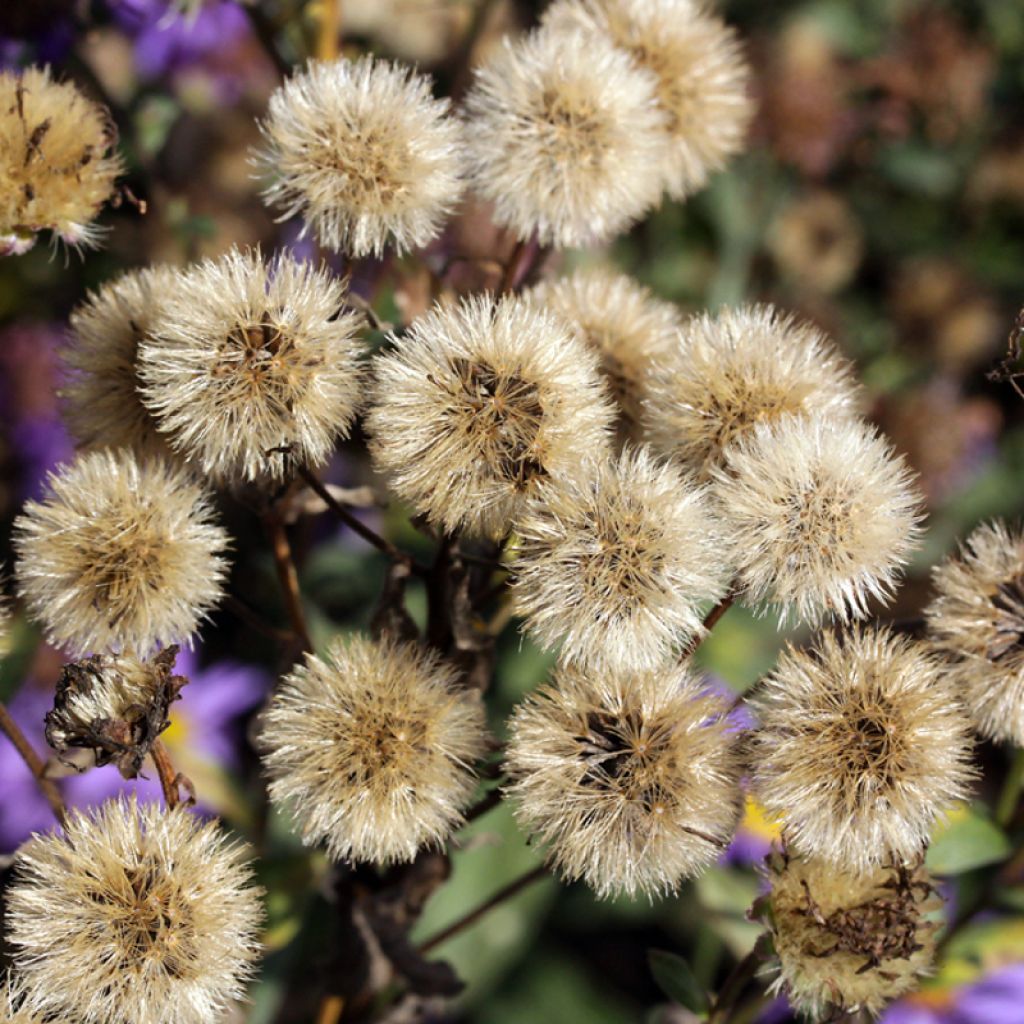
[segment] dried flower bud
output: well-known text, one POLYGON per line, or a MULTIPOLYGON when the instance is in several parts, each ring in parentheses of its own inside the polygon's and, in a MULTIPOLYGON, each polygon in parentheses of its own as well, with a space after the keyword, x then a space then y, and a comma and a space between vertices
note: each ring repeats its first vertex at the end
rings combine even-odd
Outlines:
POLYGON ((599 379, 596 357, 572 336, 563 321, 513 296, 494 301, 485 296, 466 299, 455 307, 437 307, 414 321, 393 352, 377 359, 373 405, 367 418, 371 452, 378 468, 389 475, 395 491, 431 521, 447 529, 501 536, 540 480, 568 478, 579 473, 579 452, 600 453, 609 449, 608 432, 614 413, 599 379))
POLYGON ((307 843, 324 841, 333 859, 387 863, 412 860, 422 846, 440 844, 458 823, 474 791, 473 763, 483 754, 487 740, 484 713, 477 695, 462 688, 456 670, 427 649, 391 640, 376 642, 356 636, 330 646, 327 662, 311 655, 279 686, 263 719, 262 742, 273 802, 287 801, 307 843))
POLYGON ((926 611, 929 637, 935 649, 949 660, 952 685, 964 702, 979 733, 989 739, 1024 746, 1024 535, 998 520, 978 527, 967 539, 959 553, 946 559, 932 574, 937 595, 926 611))
POLYGON ((265 194, 269 202, 284 208, 282 219, 301 214, 322 244, 352 256, 382 255, 386 245, 393 244, 399 252, 425 245, 435 238, 462 193, 459 123, 449 116, 449 101, 433 98, 430 79, 402 66, 365 56, 357 61, 313 62, 285 82, 270 98, 268 120, 261 126, 267 145, 258 160, 277 179, 265 194))
POLYGON ((535 235, 541 243, 561 248, 607 241, 642 216, 660 198, 660 164, 665 150, 664 118, 655 101, 653 75, 635 66, 627 55, 597 34, 539 30, 514 41, 506 40, 479 70, 465 102, 467 117, 466 148, 473 187, 479 195, 495 204, 494 220, 524 240, 535 235))
POLYGON ((542 484, 515 524, 519 541, 512 567, 514 573, 513 608, 525 619, 526 630, 546 648, 561 640, 563 656, 599 669, 655 669, 671 656, 673 645, 702 631, 700 603, 718 601, 728 589, 732 569, 723 559, 724 540, 704 490, 670 464, 658 464, 644 448, 625 452, 614 462, 599 463, 578 479, 542 484))
POLYGON ((29 501, 15 523, 16 573, 20 591, 32 616, 43 624, 50 641, 80 654, 111 648, 133 650, 144 656, 158 646, 187 641, 220 596, 227 563, 221 555, 229 543, 226 533, 217 525, 206 497, 183 471, 157 459, 139 462, 130 451, 97 451, 80 457, 50 476, 44 502, 29 501))
POLYGON ((859 875, 821 861, 797 859, 775 854, 769 858, 771 929, 781 971, 771 990, 785 993, 797 1011, 819 1021, 834 1012, 847 1013, 862 1008, 875 1017, 887 1003, 918 987, 921 976, 930 973, 935 955, 935 923, 926 916, 942 905, 928 873, 920 863, 910 867, 889 864, 859 875))
POLYGON ((967 718, 945 683, 943 666, 922 645, 884 630, 854 629, 838 638, 825 632, 812 650, 786 649, 754 703, 761 727, 755 735, 751 760, 756 795, 769 813, 783 821, 783 835, 797 852, 854 870, 869 870, 893 861, 907 861, 920 854, 937 819, 966 795, 973 772, 970 766, 971 743, 967 718))
POLYGON ((568 880, 583 879, 600 898, 642 892, 651 896, 676 891, 681 881, 698 873, 726 847, 738 823, 742 801, 736 736, 728 731, 725 703, 704 691, 684 666, 649 672, 587 674, 565 665, 556 671, 551 683, 529 697, 512 715, 506 765, 514 783, 509 789, 517 819, 525 830, 550 846, 548 858, 568 880))
POLYGON ((288 471, 285 449, 301 462, 314 465, 327 461, 339 437, 346 437, 362 396, 360 314, 345 312, 346 286, 327 272, 283 255, 266 264, 258 253, 233 250, 216 261, 209 260, 180 274, 152 321, 137 358, 143 400, 173 448, 220 483, 282 479, 288 471))
POLYGON ((50 230, 68 245, 91 247, 97 245, 101 232, 92 222, 114 193, 115 179, 123 170, 120 157, 110 152, 116 136, 105 110, 84 97, 72 84, 52 81, 49 69, 31 67, 20 73, 0 72, 0 255, 21 253, 31 248, 39 231, 50 230))

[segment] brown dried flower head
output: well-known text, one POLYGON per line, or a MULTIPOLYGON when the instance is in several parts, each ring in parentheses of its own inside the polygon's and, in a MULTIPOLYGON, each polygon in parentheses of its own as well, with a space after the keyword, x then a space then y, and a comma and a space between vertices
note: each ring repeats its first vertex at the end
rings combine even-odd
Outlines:
POLYGON ((967 793, 974 772, 970 765, 971 743, 967 718, 948 687, 943 667, 922 644, 883 630, 856 628, 838 637, 828 632, 820 634, 814 649, 786 649, 754 702, 761 728, 754 734, 752 759, 755 793, 769 814, 781 819, 785 838, 798 853, 853 870, 867 871, 890 862, 910 861, 922 852, 935 822, 967 793))
POLYGON ((0 255, 23 253, 34 245, 38 231, 49 230, 68 245, 95 247, 102 233, 93 223, 103 204, 113 197, 116 178, 124 169, 118 154, 111 152, 116 136, 106 111, 83 96, 72 84, 53 81, 48 68, 31 67, 21 72, 0 71, 0 255))
POLYGON ((228 537, 216 523, 206 496, 182 470, 158 459, 139 461, 129 450, 103 450, 84 455, 49 477, 47 495, 42 502, 29 501, 15 523, 16 577, 31 616, 42 623, 51 642, 79 654, 123 648, 145 656, 159 646, 187 641, 221 594, 228 537))
POLYGON ((278 688, 265 715, 261 738, 273 802, 287 802, 306 843, 325 842, 333 859, 388 863, 412 860, 423 846, 440 844, 459 823, 475 787, 473 765, 486 749, 486 727, 480 698, 463 687, 455 669, 424 648, 387 639, 377 642, 357 636, 331 644, 326 661, 311 655, 278 688))
POLYGON ((512 715, 506 765, 513 782, 509 790, 517 819, 525 830, 549 846, 548 858, 568 880, 583 879, 600 898, 641 892, 651 896, 675 891, 683 880, 696 874, 726 847, 738 822, 741 802, 736 738, 727 727, 724 703, 704 691, 684 666, 652 672, 587 673, 565 665, 556 671, 551 683, 529 697, 512 715))
POLYGON ((596 356, 574 337, 561 319, 511 295, 495 301, 486 295, 464 299, 454 307, 437 307, 414 321, 403 338, 395 340, 395 350, 377 359, 373 404, 367 418, 371 452, 378 469, 388 474, 396 492, 429 520, 451 532, 463 530, 500 537, 542 478, 565 479, 580 473, 580 453, 601 453, 609 448, 608 429, 615 414, 599 378, 596 356))
POLYGON ((89 814, 71 811, 63 834, 36 835, 18 851, 15 878, 7 892, 7 926, 14 953, 14 967, 44 1019, 74 1020, 80 1024, 214 1024, 239 997, 259 955, 258 935, 263 916, 259 889, 253 887, 246 848, 229 840, 215 822, 203 823, 182 807, 169 811, 158 805, 139 805, 132 800, 108 802, 89 814))

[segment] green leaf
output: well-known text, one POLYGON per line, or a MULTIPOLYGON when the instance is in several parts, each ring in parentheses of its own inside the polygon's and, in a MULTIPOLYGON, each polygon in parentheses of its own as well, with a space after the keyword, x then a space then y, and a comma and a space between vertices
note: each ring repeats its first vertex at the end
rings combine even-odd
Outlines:
POLYGON ((669 998, 695 1013, 703 1016, 710 1009, 707 994, 697 981, 687 963, 682 957, 666 951, 651 949, 648 953, 648 961, 653 977, 661 989, 669 998))
POLYGON ((1004 860, 1011 851, 1011 843, 1003 831, 991 821, 972 810, 955 817, 952 822, 935 837, 928 851, 926 862, 929 869, 936 874, 945 875, 957 874, 1004 860))

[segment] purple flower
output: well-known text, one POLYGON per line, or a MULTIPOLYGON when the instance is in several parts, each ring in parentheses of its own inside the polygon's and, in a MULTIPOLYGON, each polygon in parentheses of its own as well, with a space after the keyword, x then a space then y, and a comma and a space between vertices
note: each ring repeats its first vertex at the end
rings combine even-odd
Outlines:
POLYGON ((965 986, 954 989, 940 989, 930 988, 899 1001, 887 1010, 878 1024, 1020 1024, 1024 1019, 1024 963, 1016 963, 998 969, 965 986))

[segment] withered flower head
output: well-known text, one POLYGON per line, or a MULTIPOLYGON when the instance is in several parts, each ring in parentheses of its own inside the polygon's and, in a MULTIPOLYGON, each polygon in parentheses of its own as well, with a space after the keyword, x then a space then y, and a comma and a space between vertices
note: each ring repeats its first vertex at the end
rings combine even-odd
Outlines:
POLYGON ((890 863, 863 873, 851 872, 818 860, 804 860, 773 853, 768 862, 771 913, 770 924, 780 969, 772 991, 785 993, 797 1011, 819 1021, 829 1013, 865 1010, 876 1017, 889 1002, 918 987, 921 976, 931 972, 936 950, 935 937, 937 925, 926 916, 942 905, 928 873, 920 862, 908 866, 890 863))
POLYGON ((582 879, 601 897, 641 892, 651 896, 675 891, 681 882, 709 864, 727 845, 738 822, 741 807, 740 768, 735 735, 728 732, 724 703, 704 692, 686 668, 676 667, 653 672, 587 673, 565 665, 556 671, 551 683, 529 697, 512 715, 506 765, 513 782, 509 790, 518 821, 527 831, 549 846, 548 858, 568 880, 582 879))
POLYGON ((306 842, 325 842, 333 859, 387 863, 413 860, 421 846, 440 844, 457 824, 474 791, 473 766, 487 745, 485 720, 479 697, 462 687, 456 670, 427 649, 387 639, 379 642, 357 636, 331 644, 326 662, 310 654, 279 686, 263 719, 262 742, 272 801, 288 803, 306 842))
POLYGON ((768 812, 782 821, 784 837, 797 852, 861 872, 892 862, 907 861, 921 854, 935 821, 966 795, 972 775, 969 724, 946 682, 944 669, 922 644, 883 630, 857 628, 837 637, 828 632, 820 634, 815 647, 806 651, 787 648, 753 704, 761 725, 754 737, 751 761, 756 795, 768 812))
POLYGON ((555 315, 535 308, 520 298, 468 297, 452 308, 439 306, 415 320, 392 352, 378 358, 372 407, 367 418, 371 452, 378 468, 388 474, 395 491, 428 519, 448 530, 500 536, 542 478, 564 479, 580 473, 580 453, 600 453, 609 447, 608 432, 614 413, 600 380, 595 355, 555 315))
POLYGON ((38 231, 49 230, 68 245, 94 247, 102 234, 92 222, 114 193, 115 179, 123 170, 119 155, 111 152, 115 137, 107 112, 83 96, 73 84, 53 81, 48 68, 31 67, 20 72, 0 71, 0 255, 22 253, 33 247, 38 231))
POLYGON ((157 805, 139 805, 133 800, 106 803, 90 814, 71 811, 63 834, 36 835, 18 851, 15 878, 7 891, 6 920, 16 971, 45 1020, 71 1020, 84 1024, 209 1024, 220 1019, 231 1002, 240 998, 259 952, 258 935, 263 913, 243 846, 230 842, 215 822, 203 823, 182 807, 169 811, 157 805))

